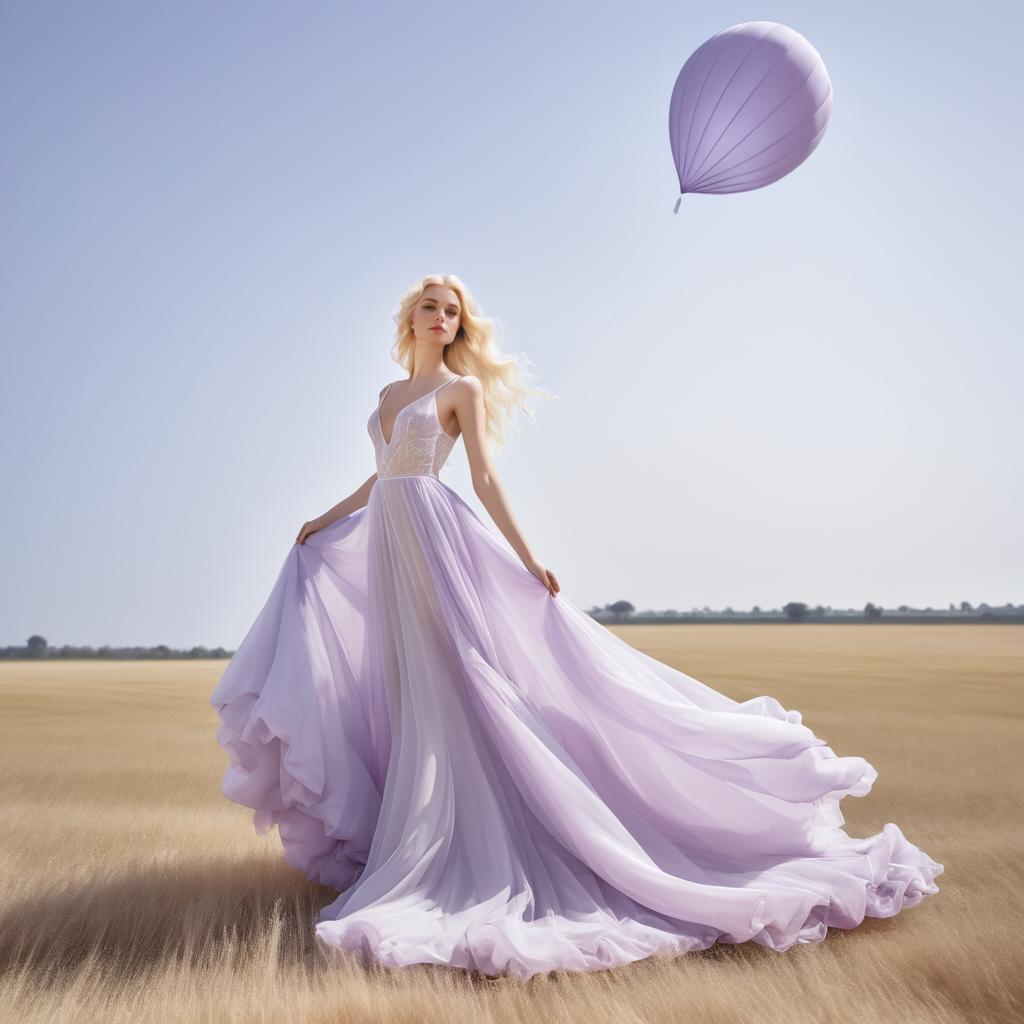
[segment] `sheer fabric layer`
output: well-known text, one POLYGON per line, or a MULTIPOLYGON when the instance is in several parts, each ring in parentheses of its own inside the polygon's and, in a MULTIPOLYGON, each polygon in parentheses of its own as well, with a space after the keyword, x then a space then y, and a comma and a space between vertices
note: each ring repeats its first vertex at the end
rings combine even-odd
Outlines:
POLYGON ((631 647, 563 598, 554 598, 452 489, 430 473, 378 479, 367 507, 293 546, 259 615, 211 697, 222 718, 218 738, 232 757, 223 785, 225 796, 255 809, 254 826, 262 834, 276 823, 288 862, 341 894, 317 916, 317 941, 395 966, 426 962, 525 977, 552 969, 588 970, 730 942, 753 941, 779 951, 824 938, 828 927, 853 928, 867 916, 888 917, 938 891, 934 879, 944 868, 910 843, 893 822, 865 840, 844 832, 840 799, 869 793, 877 772, 863 757, 839 755, 769 695, 739 702, 631 647))

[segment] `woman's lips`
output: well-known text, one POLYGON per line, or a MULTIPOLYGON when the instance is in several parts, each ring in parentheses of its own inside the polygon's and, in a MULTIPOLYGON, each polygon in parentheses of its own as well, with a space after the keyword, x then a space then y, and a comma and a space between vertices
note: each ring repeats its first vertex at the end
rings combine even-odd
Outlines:
POLYGON ((432 327, 431 330, 437 332, 444 333, 444 328, 432 327))

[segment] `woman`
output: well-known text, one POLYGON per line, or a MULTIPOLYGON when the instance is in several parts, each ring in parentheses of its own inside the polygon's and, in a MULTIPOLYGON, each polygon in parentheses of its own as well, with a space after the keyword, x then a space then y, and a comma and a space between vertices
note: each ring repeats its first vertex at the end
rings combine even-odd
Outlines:
POLYGON ((223 721, 216 735, 233 758, 221 788, 227 797, 255 809, 254 824, 260 835, 277 823, 287 862, 341 894, 318 914, 316 940, 392 966, 426 962, 523 977, 552 969, 591 970, 748 939, 780 951, 919 903, 943 869, 890 824, 870 839, 853 839, 842 829, 841 798, 868 794, 877 773, 861 756, 839 757, 772 696, 738 702, 634 649, 559 595, 558 581, 521 536, 488 455, 487 438, 502 442, 502 416, 528 394, 514 361, 497 358, 492 332, 457 276, 429 276, 404 296, 398 316, 397 358, 410 375, 383 388, 368 424, 378 470, 356 492, 301 529, 267 602, 233 657, 211 699, 223 721), (504 545, 438 476, 458 436, 464 439, 475 491, 506 539, 504 545))

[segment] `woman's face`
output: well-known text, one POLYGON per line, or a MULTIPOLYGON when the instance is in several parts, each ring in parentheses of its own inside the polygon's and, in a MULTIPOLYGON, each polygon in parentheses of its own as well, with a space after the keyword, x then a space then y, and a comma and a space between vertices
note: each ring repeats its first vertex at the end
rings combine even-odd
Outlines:
POLYGON ((412 327, 417 341, 435 341, 443 347, 454 339, 461 322, 461 310, 457 293, 449 288, 437 285, 431 285, 426 288, 413 313, 412 327))

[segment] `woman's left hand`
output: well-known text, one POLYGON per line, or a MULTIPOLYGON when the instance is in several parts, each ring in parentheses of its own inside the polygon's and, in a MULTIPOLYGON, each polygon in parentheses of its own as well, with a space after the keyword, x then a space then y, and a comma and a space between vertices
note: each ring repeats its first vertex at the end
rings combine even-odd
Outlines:
POLYGON ((537 559, 531 559, 524 563, 526 567, 538 580, 544 584, 553 598, 560 590, 560 586, 553 572, 545 567, 537 559))

